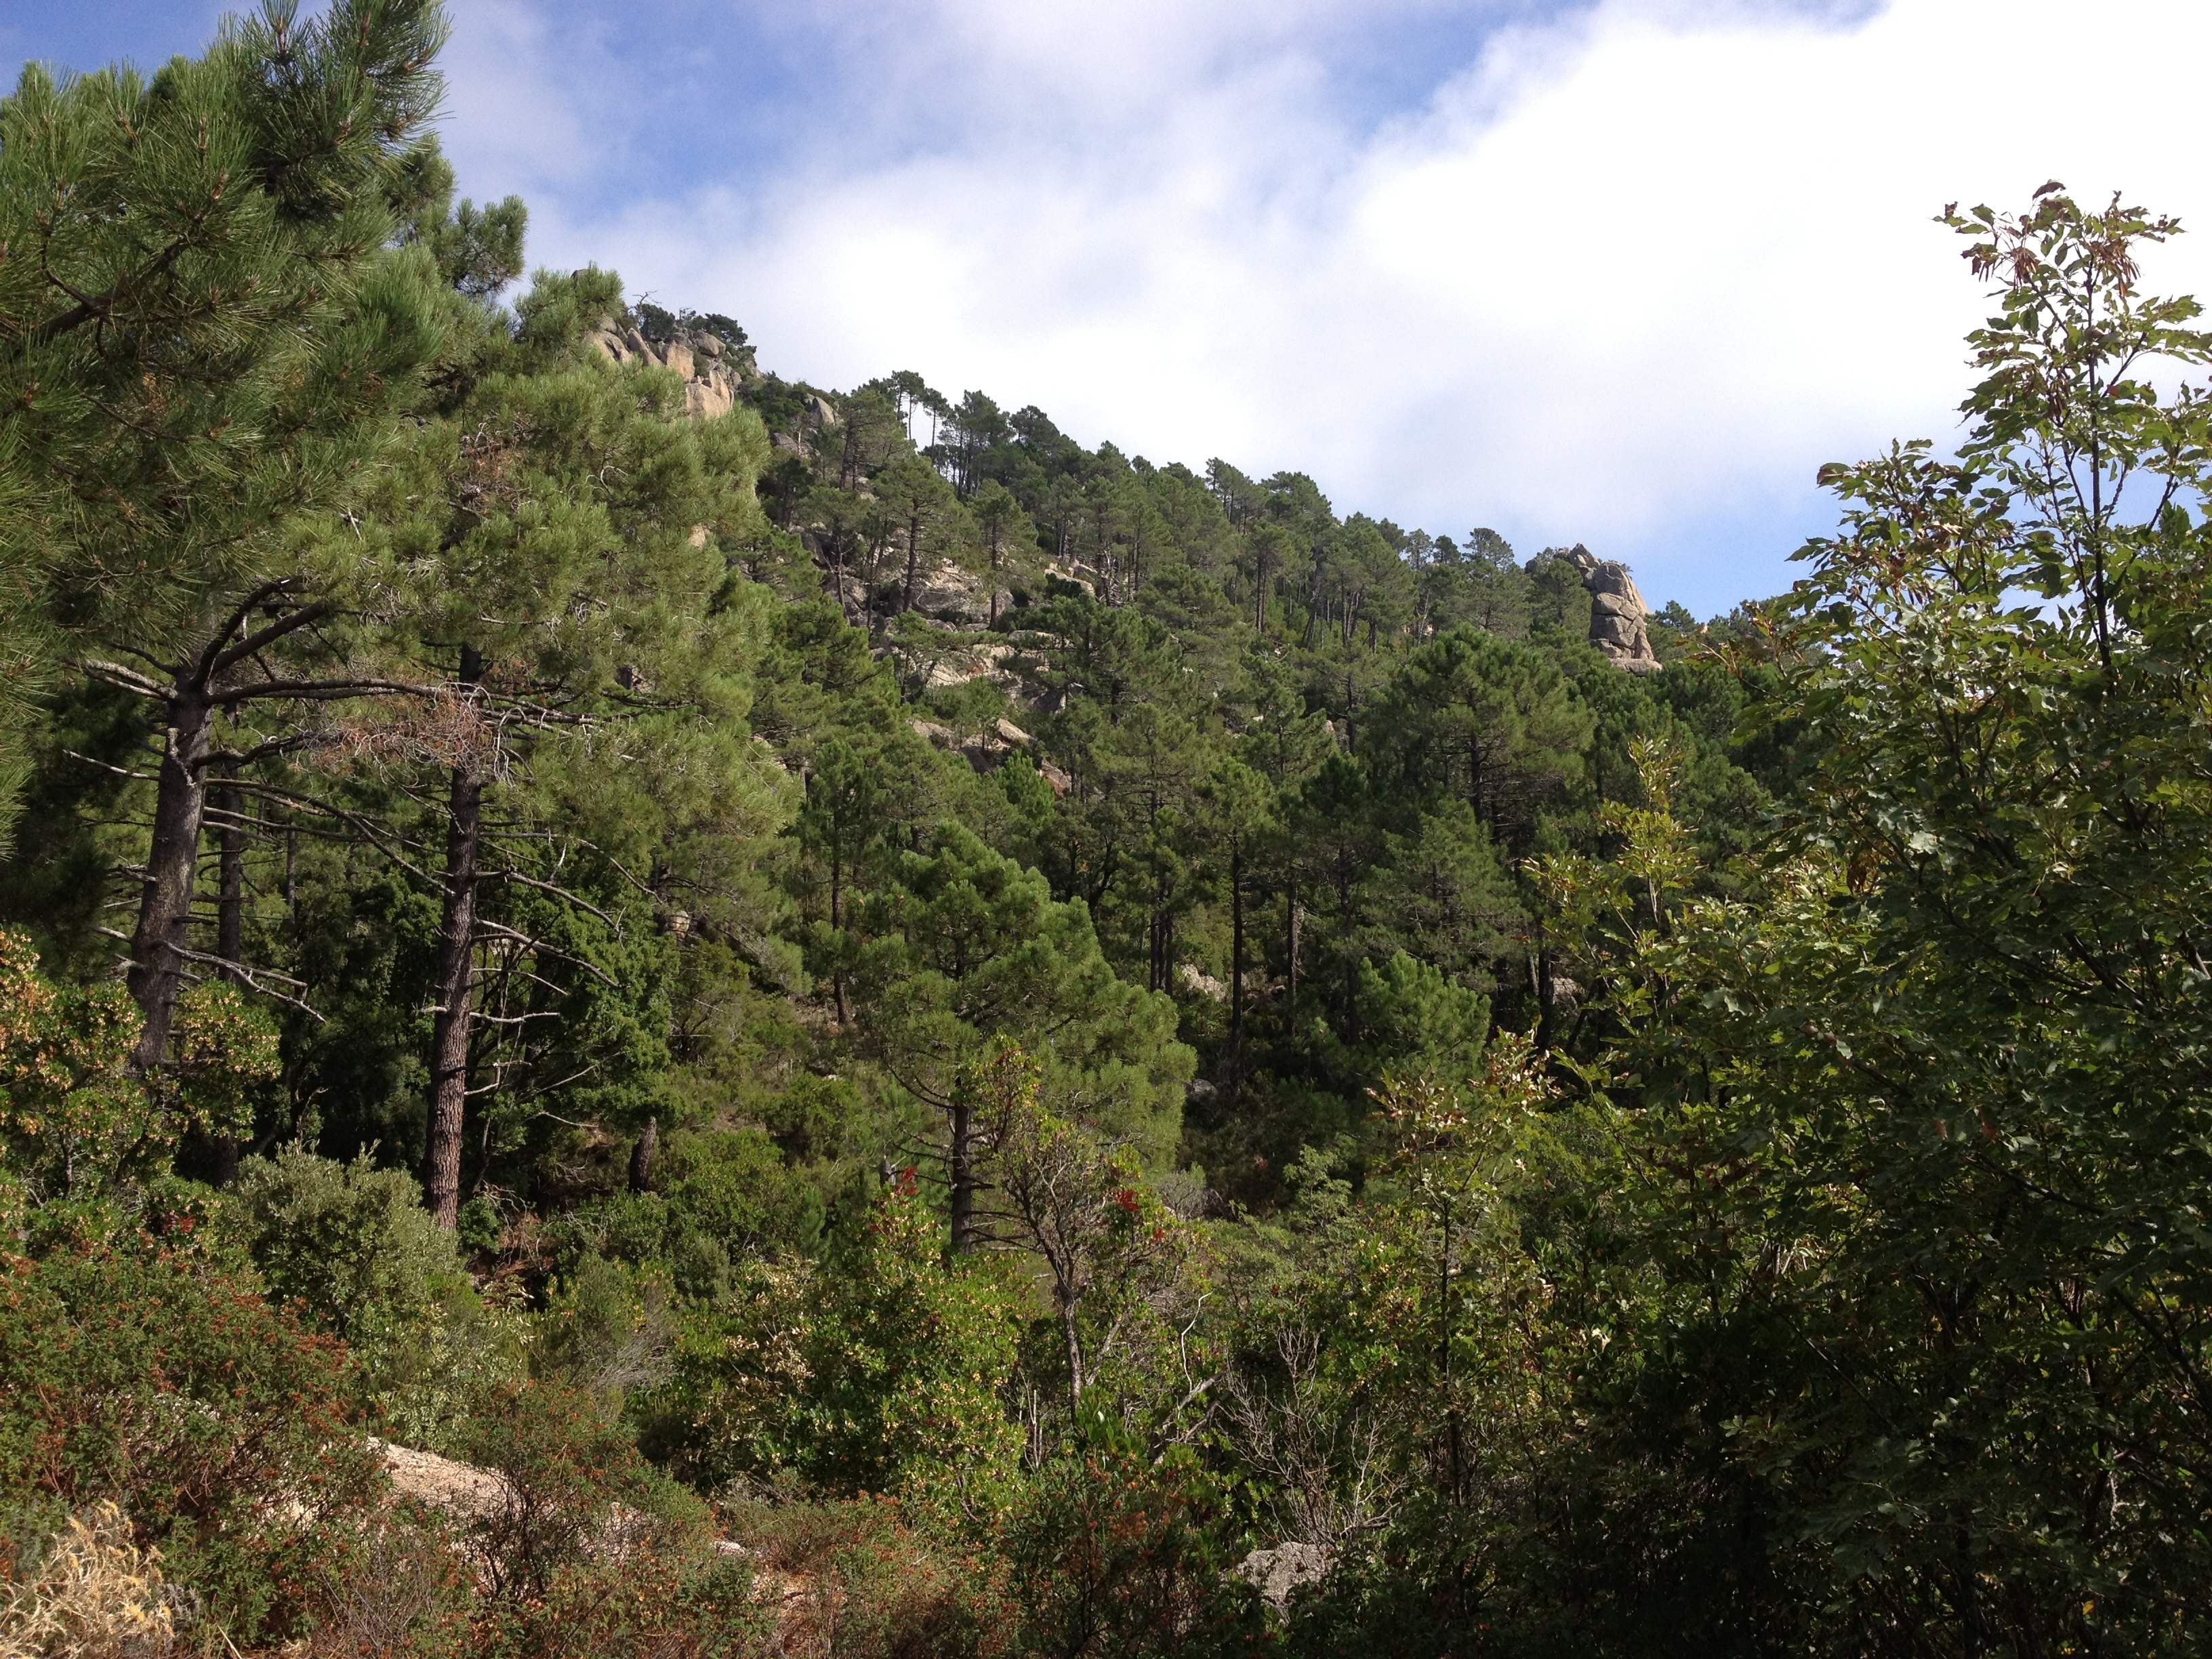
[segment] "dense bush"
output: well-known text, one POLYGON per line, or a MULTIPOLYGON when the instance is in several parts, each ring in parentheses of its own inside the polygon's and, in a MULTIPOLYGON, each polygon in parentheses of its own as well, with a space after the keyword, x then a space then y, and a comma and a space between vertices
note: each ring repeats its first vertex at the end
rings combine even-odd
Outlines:
POLYGON ((647 1547, 672 1557, 704 1542, 710 1518, 702 1501, 640 1457, 632 1435, 592 1394, 544 1382, 513 1386, 484 1401, 460 1440, 467 1460, 502 1477, 507 1499, 472 1522, 466 1534, 488 1594, 495 1599, 524 1602, 544 1596, 561 1576, 595 1559, 647 1547))
POLYGON ((233 1203, 234 1219, 272 1294, 316 1328, 343 1339, 353 1352, 359 1396, 376 1407, 390 1437, 413 1445, 443 1447, 480 1392, 520 1373, 524 1334, 515 1322, 485 1306, 465 1271, 452 1233, 437 1227, 420 1205, 416 1183, 404 1171, 377 1168, 369 1152, 341 1164, 293 1146, 243 1164, 233 1203))
POLYGON ((1237 1534, 1216 1483, 1186 1454, 1155 1461, 1108 1431, 1070 1457, 1057 1459, 1041 1471, 1010 1531, 1006 1546, 1012 1587, 1022 1607, 1022 1645, 1032 1654, 1223 1656, 1261 1651, 1267 1644, 1267 1627, 1252 1588, 1229 1577, 1237 1534))
POLYGON ((995 1261, 945 1262, 940 1224, 914 1192, 892 1188, 818 1270, 755 1268, 719 1309, 694 1315, 678 1346, 672 1380, 648 1400, 648 1444, 709 1489, 735 1480, 771 1482, 786 1471, 830 1493, 925 1492, 986 1510, 1002 1506, 1022 1441, 1004 1406, 1019 1335, 1017 1289, 995 1261))
POLYGON ((306 1331, 264 1300, 258 1285, 169 1253, 94 1249, 0 1265, 0 1498, 19 1550, 61 1528, 70 1514, 112 1502, 130 1519, 137 1544, 161 1549, 167 1574, 204 1599, 209 1614, 242 1640, 300 1630, 331 1587, 354 1571, 365 1520, 376 1510, 385 1483, 349 1401, 349 1361, 335 1340, 306 1331))

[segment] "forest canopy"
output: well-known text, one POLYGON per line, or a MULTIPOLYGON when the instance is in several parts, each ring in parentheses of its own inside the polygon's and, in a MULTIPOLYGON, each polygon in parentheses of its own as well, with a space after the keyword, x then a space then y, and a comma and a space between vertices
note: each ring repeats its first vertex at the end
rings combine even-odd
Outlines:
POLYGON ((1945 210, 1990 305, 1955 450, 1917 440, 1820 472, 1839 514, 1790 592, 1700 623, 1596 556, 1340 512, 1305 473, 1156 463, 902 370, 842 390, 766 373, 740 318, 632 300, 613 269, 526 274, 525 204, 467 201, 432 131, 446 20, 435 0, 340 0, 309 20, 273 3, 152 74, 26 71, 0 112, 0 1522, 5 1639, 27 1650, 546 1654, 2180 1655, 2205 1641, 2207 1239, 2212 530, 2199 307, 2142 290, 2136 258, 2179 224, 2048 185, 2018 211, 1945 210))

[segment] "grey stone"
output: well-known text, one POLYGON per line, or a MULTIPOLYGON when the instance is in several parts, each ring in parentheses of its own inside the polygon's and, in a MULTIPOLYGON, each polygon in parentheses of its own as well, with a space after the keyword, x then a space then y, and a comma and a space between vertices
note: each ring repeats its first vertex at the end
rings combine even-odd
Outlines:
POLYGON ((1592 593, 1619 597, 1634 605, 1640 610, 1648 610, 1629 573, 1625 566, 1614 562, 1602 562, 1584 574, 1585 586, 1592 593))
MULTIPOLYGON (((1177 966, 1177 980, 1190 992, 1218 1003, 1229 1001, 1229 989, 1224 982, 1205 973, 1194 964, 1184 962, 1177 966)), ((1192 1091, 1203 1088, 1203 1096, 1193 1093, 1190 1097, 1211 1099, 1214 1086, 1207 1083, 1194 1082, 1188 1086, 1192 1091)))
MULTIPOLYGON (((1577 571, 1593 603, 1589 641, 1623 671, 1640 674, 1657 672, 1664 667, 1650 647, 1647 622, 1649 609, 1625 563, 1599 559, 1580 544, 1549 555, 1577 571)), ((1543 556, 1528 562, 1526 568, 1533 572, 1543 556)))
POLYGON ((1328 1547, 1289 1540, 1271 1549, 1252 1551, 1231 1572, 1255 1587, 1269 1607, 1279 1614, 1286 1613, 1292 1593, 1302 1585, 1316 1582, 1326 1576, 1334 1564, 1334 1553, 1328 1547))

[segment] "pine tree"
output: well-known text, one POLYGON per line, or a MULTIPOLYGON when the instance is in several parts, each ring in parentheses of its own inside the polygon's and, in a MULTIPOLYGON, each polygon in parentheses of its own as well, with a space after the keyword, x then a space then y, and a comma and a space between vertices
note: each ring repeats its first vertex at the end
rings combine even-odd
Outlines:
MULTIPOLYGON (((134 1060, 142 1070, 161 1058, 179 984, 216 720, 248 696, 256 653, 319 621, 331 607, 301 599, 290 568, 301 514, 339 504, 389 434, 388 419, 439 336, 419 258, 388 252, 410 143, 440 95, 431 64, 446 29, 436 0, 345 0, 304 26, 287 3, 229 26, 205 58, 174 60, 149 81, 121 69, 60 82, 33 64, 0 112, 0 532, 21 555, 4 608, 19 658, 33 632, 56 652, 119 638, 137 666, 98 661, 89 671, 165 705, 161 781, 128 976, 145 1019, 134 1060)), ((0 791, 9 784, 8 743, 0 737, 0 791)))
MULTIPOLYGON (((471 1096, 513 1083, 521 1059, 486 1060, 480 999, 487 981, 623 988, 591 954, 495 914, 487 893, 525 890, 601 916, 617 943, 623 929, 564 878, 566 853, 584 840, 626 871, 616 849, 635 843, 654 860, 693 823, 743 839, 774 826, 781 785, 744 726, 750 665, 761 650, 765 592, 733 577, 721 549, 758 526, 753 485, 767 454, 764 428, 749 410, 699 423, 684 420, 677 377, 653 366, 613 366, 587 356, 582 331, 621 301, 618 277, 595 270, 541 279, 521 303, 513 354, 447 418, 424 428, 410 464, 388 480, 382 496, 392 568, 410 573, 406 603, 427 659, 447 675, 434 720, 414 741, 445 769, 445 838, 431 1042, 425 1200, 442 1225, 454 1225, 460 1196, 461 1135, 471 1096), (499 974, 488 975, 478 951, 489 938, 502 941, 499 974)), ((504 1021, 553 1018, 552 1009, 503 1012, 504 1021)), ((653 866, 628 876, 650 884, 653 866)))
POLYGON ((974 1213, 975 1130, 962 1080, 997 1036, 1018 1040, 1043 1064, 1047 1097, 1163 1154, 1172 1144, 1192 1054, 1175 1040, 1175 1013, 1170 1000, 1119 981, 1102 954, 1084 905, 1054 902, 1043 877, 993 851, 964 829, 943 825, 932 854, 906 854, 858 915, 855 983, 866 1012, 868 1045, 902 1088, 946 1121, 941 1155, 952 1177, 956 1215, 974 1213))

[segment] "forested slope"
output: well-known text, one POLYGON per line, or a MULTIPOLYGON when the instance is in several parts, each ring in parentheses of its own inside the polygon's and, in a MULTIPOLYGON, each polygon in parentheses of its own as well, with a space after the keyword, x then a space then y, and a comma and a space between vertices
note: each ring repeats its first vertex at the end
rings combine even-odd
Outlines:
POLYGON ((0 862, 0 1477, 15 1631, 57 1652, 129 1626, 141 1644, 415 1652, 2179 1654, 2203 1632, 2204 413, 2133 378, 2139 361, 2212 357, 2191 304, 2140 295, 2130 250, 2174 226, 2045 191, 2026 216, 1951 216, 1998 296, 1959 460, 1915 446, 1828 474, 1844 516, 1793 594, 1702 625, 1590 554, 1341 514, 1305 474, 1155 463, 902 372, 843 390, 766 374, 738 319, 630 302, 612 270, 524 275, 524 205, 468 204, 426 131, 443 20, 427 0, 343 0, 319 22, 276 10, 153 76, 27 75, 0 112, 0 635, 6 859, 0 862), (368 1436, 496 1469, 507 1498, 444 1516, 394 1500, 368 1436))

